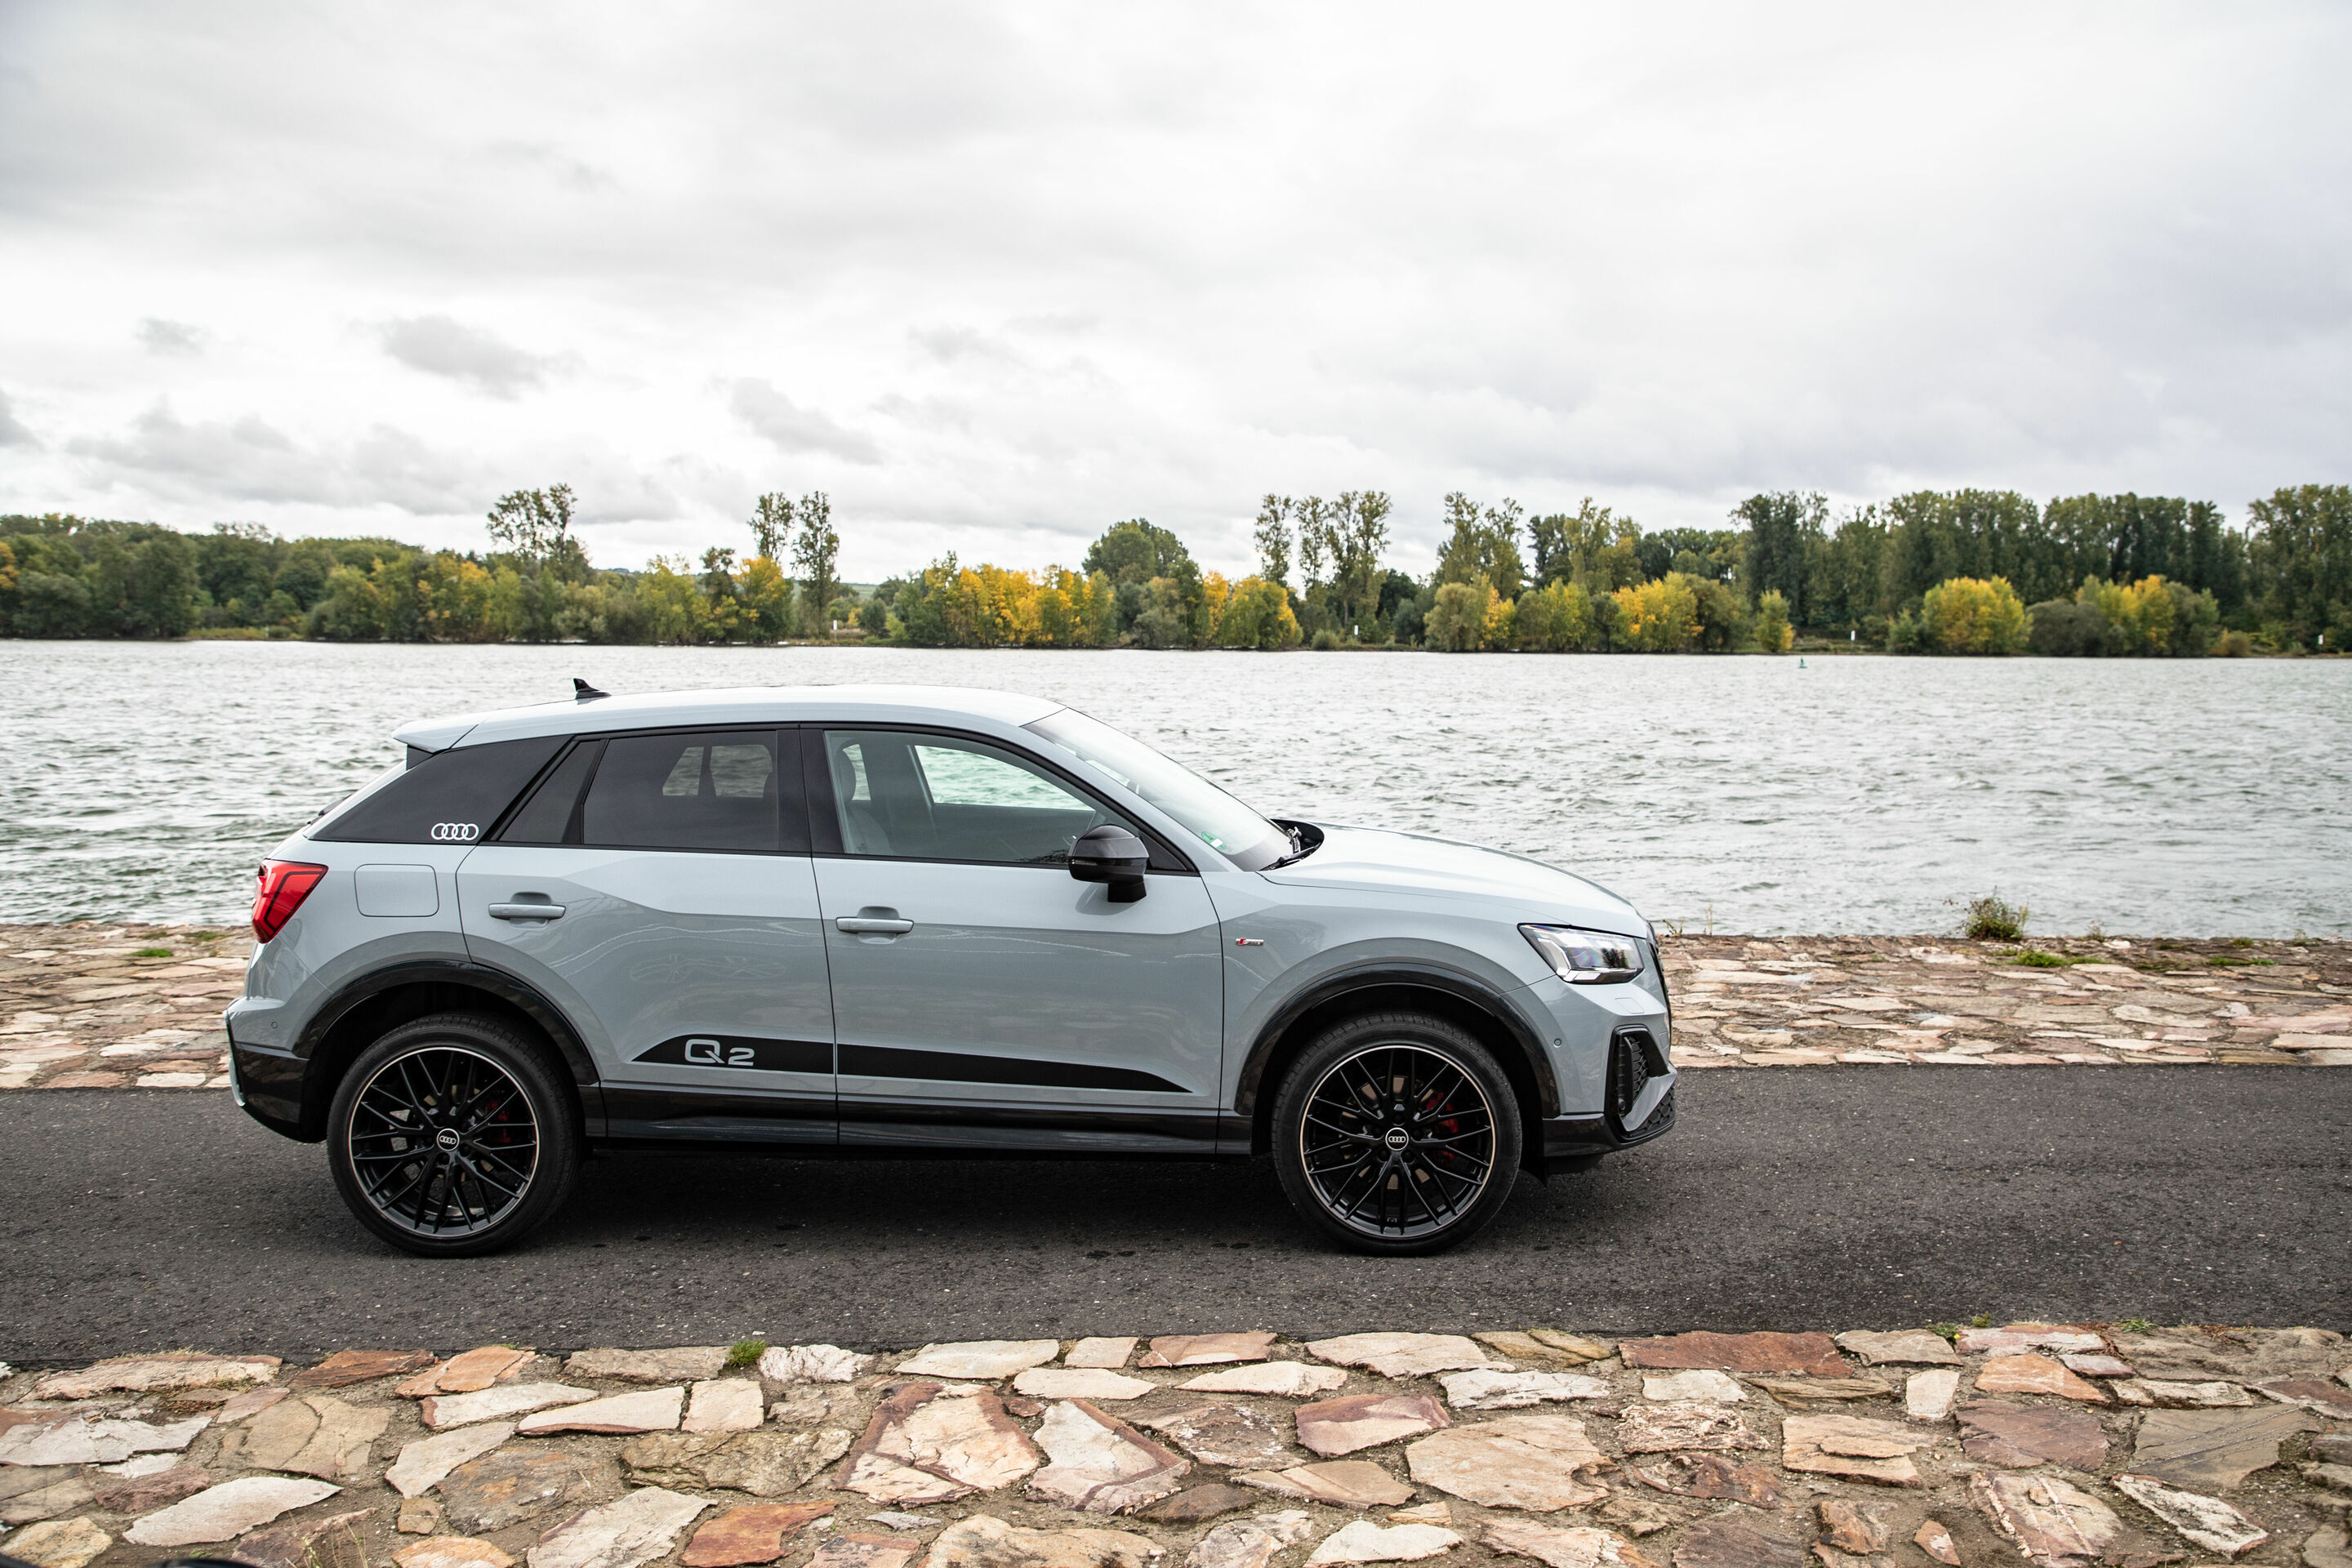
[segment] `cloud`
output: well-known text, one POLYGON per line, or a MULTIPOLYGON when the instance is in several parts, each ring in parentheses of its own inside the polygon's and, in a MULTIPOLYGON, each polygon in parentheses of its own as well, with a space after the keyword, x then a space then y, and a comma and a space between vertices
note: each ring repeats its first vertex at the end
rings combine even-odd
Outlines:
POLYGON ((116 435, 73 439, 68 449, 93 468, 105 482, 184 499, 360 508, 387 505, 415 515, 443 515, 478 508, 487 488, 478 464, 467 458, 432 449, 412 434, 377 424, 341 447, 308 447, 255 414, 226 421, 185 421, 160 400, 116 435))
POLYGON ((460 382, 489 396, 511 400, 522 391, 539 386, 556 362, 513 346, 486 330, 467 326, 442 314, 387 321, 377 329, 380 343, 390 356, 415 370, 460 382))
POLYGON ((1379 487, 1396 496, 1396 564, 1426 567, 1446 489, 1570 510, 1588 492, 1654 525, 1712 524, 1753 489, 1822 486, 1844 503, 1920 485, 2188 493, 2232 508, 2281 484, 2338 477, 2352 409, 2352 7, 2334 4, 1870 9, 1853 0, 1755 6, 1223 6, 1146 14, 1063 0, 887 0, 851 9, 514 5, 498 12, 287 7, 268 0, 137 10, 26 0, 0 7, 0 268, 45 310, 0 319, 0 364, 47 449, 5 454, 14 481, 72 505, 76 466, 231 516, 257 488, 325 495, 301 526, 384 528, 334 508, 467 491, 446 532, 470 539, 497 492, 604 466, 632 548, 696 548, 740 524, 729 489, 824 484, 887 572, 942 547, 994 559, 1139 513, 1179 530, 1213 565, 1243 563, 1256 496, 1379 487), (123 300, 162 301, 213 334, 201 358, 162 361, 124 342, 123 300), (160 384, 194 409, 260 417, 141 430, 160 384), (595 374, 567 375, 556 345, 576 346, 595 374))
POLYGON ((16 417, 11 401, 5 391, 0 391, 0 447, 38 448, 41 444, 36 436, 16 417))
POLYGON ((743 378, 734 381, 730 398, 730 410, 751 431, 784 453, 814 452, 830 454, 857 464, 871 465, 881 462, 880 448, 870 437, 842 426, 822 412, 802 408, 763 379, 743 378))
POLYGON ((142 320, 135 328, 135 335, 149 353, 165 355, 195 355, 202 353, 208 334, 199 326, 162 318, 149 317, 142 320))

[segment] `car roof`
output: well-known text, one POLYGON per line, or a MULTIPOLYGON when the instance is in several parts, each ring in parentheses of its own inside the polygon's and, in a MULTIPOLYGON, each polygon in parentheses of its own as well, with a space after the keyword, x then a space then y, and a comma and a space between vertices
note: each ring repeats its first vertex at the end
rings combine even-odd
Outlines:
POLYGON ((984 689, 845 684, 825 686, 760 687, 613 695, 408 722, 394 732, 394 740, 425 752, 530 737, 643 728, 816 721, 953 723, 979 720, 1017 728, 1058 710, 1064 705, 1028 694, 984 689))

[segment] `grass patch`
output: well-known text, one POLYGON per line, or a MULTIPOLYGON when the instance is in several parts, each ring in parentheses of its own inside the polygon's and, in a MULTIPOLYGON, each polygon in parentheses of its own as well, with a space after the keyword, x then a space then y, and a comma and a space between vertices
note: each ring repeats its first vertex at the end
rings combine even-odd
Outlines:
POLYGON ((1927 1325, 1928 1331, 1940 1336, 1948 1341, 1956 1341, 1960 1330, 1958 1325, 1948 1322, 1938 1322, 1927 1325))
POLYGON ((1968 904, 1963 934, 1968 939, 1984 941, 2021 942, 2030 910, 2024 905, 2012 905, 1993 894, 1971 900, 1968 904))
POLYGON ((131 955, 136 958, 169 958, 174 956, 171 949, 161 947, 147 947, 135 950, 131 955))
POLYGON ((2264 958, 2239 958, 2217 955, 2207 958, 2208 965, 2224 967, 2236 967, 2260 965, 2275 965, 2276 961, 2264 958))
POLYGON ((1979 1329, 1985 1329, 1992 1326, 1990 1316, 1979 1313, 1970 1319, 1970 1326, 1979 1329))
POLYGON ((2013 964, 2046 969, 2056 969, 2099 962, 2097 958, 2070 955, 2029 949, 2007 961, 2013 964))
POLYGON ((2146 1320, 2135 1317, 2116 1321, 2112 1326, 2119 1330, 2136 1334, 2144 1335, 2154 1331, 2154 1325, 2146 1320))
POLYGON ((189 940, 199 942, 215 942, 223 939, 225 932, 211 931, 203 931, 191 933, 189 940))
POLYGON ((725 1366, 730 1369, 752 1365, 769 1347, 767 1340, 757 1338, 748 1338, 735 1342, 730 1349, 725 1366))

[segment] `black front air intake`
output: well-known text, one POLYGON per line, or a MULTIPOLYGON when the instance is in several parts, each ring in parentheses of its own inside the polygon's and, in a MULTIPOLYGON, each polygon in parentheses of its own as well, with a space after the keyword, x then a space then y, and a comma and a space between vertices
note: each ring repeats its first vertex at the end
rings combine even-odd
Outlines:
POLYGON ((1620 1028, 1612 1038, 1608 1068, 1607 1094, 1611 1114, 1622 1129, 1653 1078, 1667 1070, 1663 1057, 1650 1031, 1638 1027, 1620 1028))

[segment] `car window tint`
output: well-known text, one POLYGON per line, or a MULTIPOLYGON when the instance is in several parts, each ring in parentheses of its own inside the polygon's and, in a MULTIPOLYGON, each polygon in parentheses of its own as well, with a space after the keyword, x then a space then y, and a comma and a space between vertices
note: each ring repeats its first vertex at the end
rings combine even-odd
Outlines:
POLYGON ((719 731, 625 737, 609 741, 582 809, 582 843, 603 847, 774 852, 779 847, 776 758, 772 733, 719 731))
POLYGON ((828 731, 826 748, 844 850, 852 855, 1046 866, 1066 866, 1072 840, 1095 826, 1124 820, 1040 766, 1003 749, 959 738, 884 731, 828 731))
POLYGON ((382 843, 471 843, 486 833, 540 771, 564 746, 567 737, 554 736, 465 746, 411 759, 410 766, 310 833, 320 840, 382 843))
POLYGON ((593 741, 575 745, 541 784, 499 835, 500 841, 530 844, 558 844, 565 842, 579 798, 603 744, 593 741))

